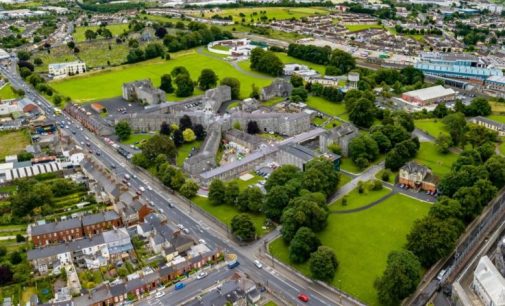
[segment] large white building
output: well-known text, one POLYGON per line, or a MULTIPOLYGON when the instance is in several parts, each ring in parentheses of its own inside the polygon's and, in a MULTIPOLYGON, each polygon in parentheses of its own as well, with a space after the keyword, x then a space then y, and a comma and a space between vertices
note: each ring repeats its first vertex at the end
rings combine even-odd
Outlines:
POLYGON ((58 63, 50 64, 48 66, 49 74, 55 77, 62 77, 70 75, 80 74, 86 72, 86 64, 83 62, 79 61, 75 61, 73 62, 58 63))
POLYGON ((472 285, 472 287, 485 306, 505 306, 505 280, 488 257, 484 255, 480 260, 474 273, 474 279, 472 285))
POLYGON ((456 93, 453 89, 449 88, 445 88, 440 85, 436 86, 430 87, 417 90, 406 92, 402 94, 402 99, 409 103, 423 106, 446 101, 450 101, 454 99, 456 95, 456 93))

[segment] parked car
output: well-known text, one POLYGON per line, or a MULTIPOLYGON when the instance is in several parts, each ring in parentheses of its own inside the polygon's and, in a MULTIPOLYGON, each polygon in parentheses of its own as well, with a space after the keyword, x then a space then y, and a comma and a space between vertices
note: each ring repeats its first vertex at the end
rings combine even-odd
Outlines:
POLYGON ((165 294, 166 293, 162 291, 158 291, 155 295, 156 298, 160 298, 164 296, 165 294))
POLYGON ((184 288, 185 286, 185 284, 181 282, 179 282, 175 284, 175 290, 180 290, 184 288))
POLYGON ((259 260, 255 260, 254 263, 258 269, 261 269, 262 268, 262 264, 259 260))
POLYGON ((197 279, 201 279, 205 278, 208 274, 205 272, 201 272, 197 275, 197 279))

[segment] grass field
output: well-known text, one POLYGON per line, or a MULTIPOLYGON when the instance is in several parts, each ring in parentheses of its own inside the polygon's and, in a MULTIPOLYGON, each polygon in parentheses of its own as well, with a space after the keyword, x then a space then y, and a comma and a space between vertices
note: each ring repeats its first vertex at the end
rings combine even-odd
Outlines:
MULTIPOLYGON (((224 204, 215 206, 210 204, 207 198, 198 196, 195 196, 192 200, 195 204, 199 206, 211 214, 223 223, 230 226, 231 221, 234 216, 241 213, 235 207, 229 206, 224 204)), ((256 228, 257 234, 261 236, 267 232, 261 228, 267 218, 263 215, 258 215, 247 213, 250 217, 256 228)))
MULTIPOLYGON (((409 232, 414 221, 426 215, 430 205, 402 195, 397 194, 369 209, 360 212, 349 214, 330 214, 328 227, 318 235, 322 243, 334 249, 339 262, 337 274, 333 280, 332 285, 343 290, 369 305, 379 305, 377 295, 373 286, 374 280, 382 274, 386 266, 387 255, 392 251, 401 249, 405 245, 406 236, 409 232)), ((284 262, 289 263, 288 250, 281 237, 271 243, 269 248, 272 255, 284 262)), ((310 275, 308 263, 300 265, 293 265, 306 275, 310 275)))
MULTIPOLYGON (((91 30, 95 32, 100 27, 98 26, 78 26, 80 27, 76 27, 73 36, 75 42, 81 42, 86 40, 85 35, 86 30, 91 30)), ((128 24, 111 24, 106 26, 107 29, 109 29, 114 37, 128 30, 128 24)), ((98 36, 99 39, 102 36, 98 36)))
POLYGON ((213 12, 206 12, 204 15, 205 18, 209 18, 216 14, 223 16, 232 16, 234 21, 241 21, 240 13, 241 14, 245 15, 245 22, 249 22, 252 17, 256 23, 262 15, 260 12, 266 11, 266 16, 270 19, 274 19, 279 20, 305 17, 319 14, 320 15, 326 15, 330 12, 322 8, 311 8, 271 7, 260 7, 258 8, 249 8, 229 9, 217 10, 213 12))
POLYGON ((450 172, 452 164, 457 160, 458 156, 454 153, 450 152, 446 154, 442 154, 437 151, 436 144, 429 142, 421 142, 421 146, 416 156, 415 160, 424 165, 430 167, 435 175, 442 176, 447 174, 450 172))
POLYGON ((13 99, 17 97, 18 95, 15 93, 14 92, 10 84, 5 84, 0 90, 0 101, 2 100, 13 99))
POLYGON ((341 161, 340 167, 341 169, 351 173, 357 174, 362 172, 363 170, 356 166, 353 161, 349 158, 342 158, 341 161))
POLYGON ((120 142, 123 144, 129 145, 134 144, 139 144, 141 141, 149 139, 153 136, 153 134, 147 133, 143 133, 141 134, 133 134, 126 140, 120 142))
POLYGON ((494 101, 490 101, 489 103, 492 109, 492 112, 500 114, 501 113, 505 113, 505 103, 502 103, 494 101))
POLYGON ((349 176, 344 174, 340 174, 340 177, 338 187, 341 187, 345 185, 351 181, 352 179, 353 178, 349 176))
POLYGON ((199 149, 202 143, 202 141, 195 141, 191 143, 186 143, 177 148, 177 155, 176 162, 177 166, 182 167, 184 161, 188 156, 193 148, 197 150, 199 149))
POLYGON ((356 32, 365 30, 370 29, 380 29, 384 27, 382 25, 374 24, 369 25, 363 24, 356 24, 354 25, 344 25, 346 29, 350 31, 351 32, 356 32))
MULTIPOLYGON (((78 43, 77 46, 80 50, 78 54, 74 54, 66 45, 59 46, 51 49, 51 53, 47 53, 46 51, 38 51, 33 57, 39 57, 44 63, 40 66, 35 66, 37 72, 48 72, 48 64, 55 63, 81 60, 85 62, 88 69, 95 68, 105 68, 122 64, 126 61, 126 57, 129 51, 128 44, 117 44, 112 40, 94 40, 78 43)), ((145 43, 141 42, 141 46, 145 46, 145 43)))
POLYGON ((308 66, 311 69, 315 70, 321 74, 322 75, 326 74, 325 73, 325 69, 326 69, 324 65, 320 65, 316 64, 306 61, 289 56, 285 53, 281 52, 277 52, 275 53, 284 64, 291 64, 295 63, 308 66))
POLYGON ((344 196, 347 198, 347 204, 345 205, 342 204, 343 198, 340 199, 330 204, 330 211, 342 211, 354 209, 370 204, 380 199, 388 194, 392 190, 385 188, 376 191, 372 190, 367 190, 363 193, 359 194, 358 188, 356 188, 344 196))
POLYGON ((446 130, 445 126, 440 119, 417 119, 419 120, 415 120, 415 127, 425 132, 434 137, 438 137, 440 133, 448 133, 446 130))
POLYGON ((306 102, 308 106, 321 112, 332 116, 337 116, 341 115, 346 112, 344 103, 341 103, 331 102, 321 97, 311 96, 309 96, 306 102))
POLYGON ((0 132, 0 160, 4 160, 5 156, 10 155, 16 155, 21 152, 24 151, 26 146, 30 144, 31 140, 28 132, 24 130, 19 131, 0 132))
POLYGON ((502 123, 505 123, 505 116, 503 115, 491 115, 486 118, 488 118, 495 121, 502 123))
MULTIPOLYGON (((184 52, 174 53, 171 60, 167 61, 159 59, 155 59, 131 65, 127 65, 81 76, 73 77, 58 81, 51 82, 51 86, 63 95, 72 97, 77 102, 84 102, 120 96, 123 83, 147 78, 152 80, 155 86, 159 86, 161 75, 168 73, 176 66, 185 66, 189 71, 193 80, 198 78, 202 69, 207 68, 214 70, 220 79, 227 77, 234 77, 240 80, 241 84, 241 97, 248 97, 251 91, 253 83, 260 88, 268 85, 272 82, 270 78, 259 78, 248 76, 238 71, 230 64, 221 60, 207 57, 198 53, 193 49, 184 52)), ((175 95, 171 94, 168 99, 174 100, 175 95)), ((195 90, 195 94, 200 93, 195 90)))

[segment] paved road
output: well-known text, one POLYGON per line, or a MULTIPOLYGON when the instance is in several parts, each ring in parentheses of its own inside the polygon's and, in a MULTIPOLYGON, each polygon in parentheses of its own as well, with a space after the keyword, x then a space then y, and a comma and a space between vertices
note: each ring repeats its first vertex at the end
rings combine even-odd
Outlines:
POLYGON ((258 269, 253 262, 255 258, 251 257, 251 252, 247 249, 242 249, 229 239, 227 233, 200 214, 186 205, 175 196, 167 192, 164 186, 160 186, 153 178, 145 175, 138 171, 108 145, 103 142, 93 134, 80 126, 78 122, 66 115, 56 117, 51 104, 21 80, 19 76, 3 67, 0 67, 0 72, 6 76, 14 87, 23 89, 27 96, 39 104, 49 117, 59 122, 66 120, 72 122, 70 129, 74 132, 74 140, 78 143, 85 142, 89 139, 93 151, 102 153, 97 158, 106 166, 113 165, 118 166, 113 171, 116 176, 121 177, 126 174, 137 175, 138 179, 131 179, 132 189, 139 190, 141 186, 151 186, 153 190, 148 190, 142 195, 171 220, 176 223, 180 223, 190 230, 192 235, 197 234, 197 238, 204 239, 211 248, 217 248, 237 254, 240 265, 238 269, 248 275, 257 282, 268 284, 267 289, 290 305, 356 305, 355 301, 342 297, 340 302, 336 302, 340 298, 332 291, 327 290, 316 284, 307 282, 293 273, 287 275, 283 272, 283 275, 268 267, 268 263, 264 263, 264 269, 258 269), (300 291, 310 296, 310 301, 306 303, 299 302, 296 297, 300 291), (169 203, 174 204, 174 208, 169 208, 169 203))

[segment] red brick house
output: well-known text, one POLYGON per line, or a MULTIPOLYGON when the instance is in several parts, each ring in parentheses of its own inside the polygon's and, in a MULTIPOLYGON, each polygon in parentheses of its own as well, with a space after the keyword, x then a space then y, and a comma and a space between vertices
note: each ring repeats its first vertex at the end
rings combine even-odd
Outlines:
POLYGON ((106 211, 106 212, 88 215, 82 217, 82 226, 84 234, 89 237, 93 236, 93 235, 102 233, 104 231, 120 227, 122 223, 120 216, 114 211, 106 211))
POLYGON ((438 178, 432 172, 430 168, 421 165, 415 162, 411 161, 400 168, 399 173, 399 183, 407 186, 414 189, 422 190, 431 192, 435 192, 437 189, 438 178))
POLYGON ((28 229, 28 233, 35 247, 45 246, 49 244, 70 241, 76 239, 82 238, 84 234, 82 229, 81 220, 77 218, 73 218, 67 220, 51 223, 37 225, 33 225, 28 229))

